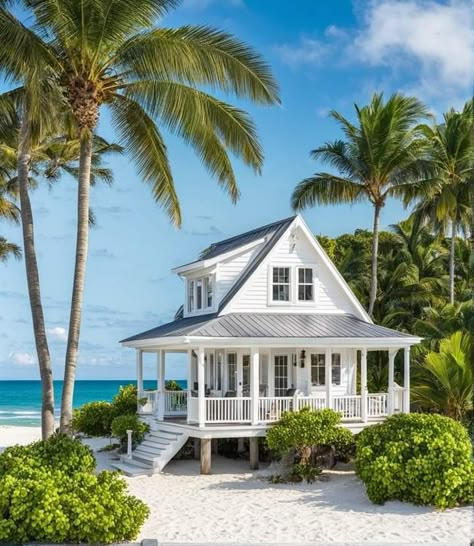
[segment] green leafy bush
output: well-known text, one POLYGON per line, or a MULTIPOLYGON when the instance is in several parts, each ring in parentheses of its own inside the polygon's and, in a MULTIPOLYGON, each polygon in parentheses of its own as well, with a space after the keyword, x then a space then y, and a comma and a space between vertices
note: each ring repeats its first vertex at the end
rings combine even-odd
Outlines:
POLYGON ((125 447, 128 439, 127 430, 133 430, 132 437, 133 446, 143 441, 145 434, 150 431, 149 425, 140 420, 137 415, 121 415, 113 419, 112 424, 112 435, 120 441, 122 447, 125 447))
POLYGON ((365 484, 368 496, 373 503, 381 504, 390 500, 400 500, 422 505, 433 505, 439 508, 447 508, 474 500, 474 468, 470 438, 464 427, 450 418, 438 415, 416 414, 392 416, 382 423, 364 429, 357 438, 356 472, 365 484))
POLYGON ((334 432, 334 436, 332 442, 332 446, 334 447, 336 460, 339 461, 348 462, 355 454, 356 443, 354 434, 346 428, 342 427, 337 427, 334 432))
POLYGON ((27 465, 31 467, 51 467, 66 473, 83 472, 93 472, 95 469, 95 459, 91 449, 66 435, 53 435, 47 442, 39 441, 26 446, 14 446, 6 449, 0 456, 0 477, 10 472, 18 466, 27 465))
POLYGON ((280 456, 293 450, 303 463, 308 463, 313 447, 332 446, 336 441, 340 441, 343 437, 347 439, 347 433, 341 433, 338 425, 341 419, 340 414, 330 409, 326 409, 314 411, 309 408, 304 408, 299 411, 285 413, 279 421, 267 432, 267 442, 269 447, 280 456))
MULTIPOLYGON (((112 433, 112 423, 115 418, 124 415, 135 415, 137 412, 137 387, 132 384, 119 387, 119 392, 115 395, 111 403, 104 401, 91 402, 83 405, 81 408, 74 410, 73 421, 73 428, 76 432, 80 432, 92 436, 110 436, 112 433)), ((142 402, 139 399, 138 403, 142 402)))
POLYGON ((165 382, 165 389, 169 391, 181 391, 183 390, 181 386, 174 380, 169 380, 165 382))
POLYGON ((298 482, 305 480, 308 483, 313 483, 318 478, 321 473, 321 469, 311 464, 297 463, 292 466, 291 472, 289 476, 289 481, 298 482))
POLYGON ((73 417, 73 430, 92 436, 109 436, 111 431, 111 424, 113 417, 113 407, 109 402, 101 401, 85 403, 80 409, 74 410, 73 417))
POLYGON ((45 442, 37 442, 28 446, 10 448, 0 455, 0 542, 14 543, 31 542, 69 542, 106 543, 134 540, 149 513, 147 506, 140 500, 127 494, 125 481, 115 472, 105 471, 94 475, 95 462, 89 449, 75 440, 64 437, 53 437, 45 442))

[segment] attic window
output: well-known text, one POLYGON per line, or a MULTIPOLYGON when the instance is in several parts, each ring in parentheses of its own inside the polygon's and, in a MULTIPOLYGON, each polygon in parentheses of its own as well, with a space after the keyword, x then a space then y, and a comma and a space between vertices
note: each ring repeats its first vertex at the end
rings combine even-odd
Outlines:
POLYGON ((188 280, 187 289, 187 308, 189 314, 197 311, 210 310, 213 306, 213 278, 210 276, 195 278, 197 279, 188 280))
POLYGON ((272 297, 273 301, 282 301, 286 302, 290 301, 290 267, 273 267, 272 278, 272 297))

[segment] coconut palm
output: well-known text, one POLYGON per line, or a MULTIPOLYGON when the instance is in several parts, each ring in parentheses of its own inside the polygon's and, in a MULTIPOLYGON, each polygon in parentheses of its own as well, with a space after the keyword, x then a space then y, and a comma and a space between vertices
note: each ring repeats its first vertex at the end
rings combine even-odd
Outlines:
POLYGON ((0 262, 6 262, 10 256, 20 259, 21 257, 21 251, 20 247, 13 243, 9 243, 4 237, 0 236, 0 262))
POLYGON ((471 350, 472 342, 470 334, 459 331, 440 342, 439 352, 431 352, 427 355, 423 364, 417 369, 411 393, 413 402, 426 409, 439 411, 455 419, 462 420, 473 410, 473 388, 474 384, 472 354, 471 350))
POLYGON ((263 104, 274 104, 279 101, 277 86, 269 68, 257 53, 229 34, 207 27, 156 28, 156 21, 179 3, 175 0, 142 0, 138 2, 112 2, 108 0, 91 0, 85 4, 76 0, 27 0, 26 4, 32 9, 42 38, 25 28, 10 14, 0 22, 0 40, 7 49, 7 69, 14 75, 21 75, 25 65, 30 66, 34 54, 40 59, 37 68, 46 65, 54 82, 63 89, 81 139, 79 172, 76 256, 61 413, 61 430, 68 431, 72 416, 72 399, 80 331, 83 291, 88 244, 89 195, 92 135, 96 129, 101 108, 107 106, 112 122, 144 181, 150 184, 155 200, 164 207, 172 222, 181 225, 181 213, 161 128, 176 134, 193 147, 205 166, 236 202, 239 192, 228 152, 232 152, 257 173, 262 168, 263 156, 252 121, 246 113, 213 96, 208 90, 221 90, 263 104))
POLYGON ((370 104, 361 108, 355 104, 357 123, 352 123, 336 111, 332 111, 330 115, 340 125, 346 139, 329 142, 311 152, 313 158, 327 164, 335 169, 338 173, 320 172, 300 182, 294 190, 291 201, 294 209, 299 210, 317 204, 331 204, 356 203, 368 201, 374 206, 371 269, 371 279, 368 312, 372 316, 377 295, 377 266, 380 214, 388 198, 392 197, 401 198, 413 182, 418 181, 425 173, 427 165, 423 158, 424 145, 416 126, 417 122, 428 115, 426 108, 418 99, 395 93, 385 103, 382 94, 374 94, 370 104))
POLYGON ((429 144, 429 159, 435 172, 433 176, 413 187, 414 193, 407 195, 406 203, 412 201, 414 197, 420 200, 416 209, 420 215, 440 236, 445 237, 450 228, 449 285, 449 291, 450 303, 453 304, 455 299, 455 262, 456 240, 458 234, 463 233, 466 237, 469 232, 472 220, 472 212, 471 201, 474 188, 474 141, 473 106, 471 101, 465 105, 463 112, 451 110, 444 115, 443 123, 432 127, 423 125, 422 129, 429 144))

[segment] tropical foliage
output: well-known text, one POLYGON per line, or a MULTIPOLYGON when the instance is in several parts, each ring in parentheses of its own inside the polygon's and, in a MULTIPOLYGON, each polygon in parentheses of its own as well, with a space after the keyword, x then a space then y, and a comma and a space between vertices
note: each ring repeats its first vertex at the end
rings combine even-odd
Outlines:
POLYGON ((429 411, 436 411, 458 420, 464 420, 468 417, 472 417, 473 411, 474 382, 472 352, 472 338, 470 334, 458 331, 446 339, 441 341, 438 352, 429 352, 421 365, 416 368, 416 382, 411 392, 413 401, 420 407, 429 411))
POLYGON ((428 114, 426 107, 414 97, 406 97, 396 92, 385 102, 382 94, 374 94, 369 105, 362 107, 355 105, 356 123, 352 123, 335 110, 329 114, 339 124, 345 139, 328 142, 311 152, 311 156, 335 169, 337 173, 319 172, 299 183, 293 193, 291 202, 294 209, 299 210, 318 204, 354 204, 367 201, 373 205, 374 209, 368 312, 372 316, 377 296, 377 267, 380 213, 390 197, 403 198, 407 193, 412 194, 411 186, 424 177, 427 167, 424 157, 425 144, 416 123, 428 114))
POLYGON ((57 543, 107 543, 129 541, 136 538, 149 513, 147 506, 140 500, 127 494, 127 483, 115 472, 105 471, 95 474, 95 460, 91 450, 76 440, 63 436, 52 436, 49 440, 6 449, 0 456, 0 542, 14 544, 32 542, 57 543))
POLYGON ((356 472, 365 484, 368 497, 375 503, 382 504, 391 500, 398 500, 423 505, 432 505, 443 509, 470 502, 474 499, 474 463, 471 457, 472 447, 468 433, 461 424, 449 418, 438 415, 405 414, 390 417, 382 423, 365 428, 357 437, 356 472))

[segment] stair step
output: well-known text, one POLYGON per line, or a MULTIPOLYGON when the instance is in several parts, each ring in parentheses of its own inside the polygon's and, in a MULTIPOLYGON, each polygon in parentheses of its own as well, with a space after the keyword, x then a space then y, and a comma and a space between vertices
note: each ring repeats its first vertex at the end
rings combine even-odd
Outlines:
POLYGON ((146 467, 146 468, 139 466, 125 463, 121 462, 122 463, 114 463, 112 466, 118 470, 122 471, 126 475, 128 476, 149 475, 154 472, 152 467, 146 467))
POLYGON ((142 445, 148 445, 153 446, 151 445, 158 446, 162 446, 166 447, 172 444, 174 442, 171 440, 163 438, 151 437, 146 437, 144 441, 143 440, 142 445))
POLYGON ((135 450, 133 453, 133 460, 139 462, 143 463, 148 466, 151 467, 155 466, 155 463, 159 460, 159 456, 154 455, 147 453, 135 450))
POLYGON ((139 467, 143 469, 150 469, 153 465, 149 462, 145 462, 139 461, 133 458, 131 459, 125 459, 125 458, 120 461, 121 463, 135 466, 139 467))
POLYGON ((153 457, 158 457, 166 450, 163 448, 145 446, 143 443, 138 446, 134 452, 135 453, 145 453, 155 456, 153 457))
POLYGON ((159 437, 163 438, 167 438, 175 440, 182 436, 182 433, 160 429, 150 431, 150 435, 159 437))

